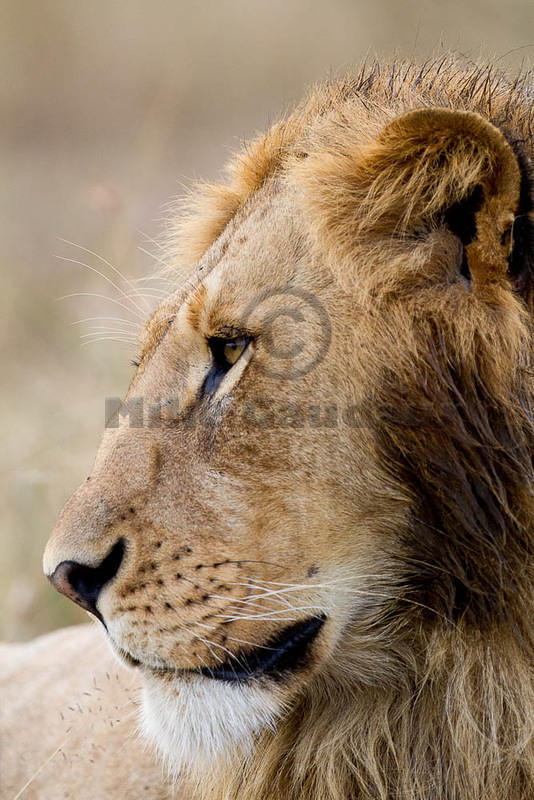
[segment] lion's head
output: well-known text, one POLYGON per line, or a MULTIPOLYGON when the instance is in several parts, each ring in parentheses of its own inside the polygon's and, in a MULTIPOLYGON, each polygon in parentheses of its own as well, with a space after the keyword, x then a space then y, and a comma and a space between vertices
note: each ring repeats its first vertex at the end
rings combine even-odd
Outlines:
POLYGON ((468 65, 453 62, 369 73, 318 89, 302 107, 247 148, 233 163, 229 185, 203 188, 177 234, 176 261, 193 267, 189 280, 163 302, 144 328, 138 368, 123 406, 106 430, 92 473, 65 507, 45 553, 45 571, 56 587, 101 619, 117 654, 144 674, 144 727, 175 770, 190 769, 216 797, 523 798, 532 795, 534 689, 530 672, 533 537, 530 298, 531 257, 530 105, 525 90, 468 65))

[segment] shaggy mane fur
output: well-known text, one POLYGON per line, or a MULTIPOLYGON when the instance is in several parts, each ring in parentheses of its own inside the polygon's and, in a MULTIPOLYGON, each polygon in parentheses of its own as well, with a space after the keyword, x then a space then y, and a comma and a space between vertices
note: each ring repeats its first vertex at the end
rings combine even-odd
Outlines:
MULTIPOLYGON (((524 175, 522 206, 528 213, 533 211, 531 166, 534 114, 534 84, 531 72, 522 72, 511 81, 490 66, 482 66, 448 54, 419 64, 401 61, 388 66, 376 62, 364 65, 358 74, 314 87, 301 105, 290 115, 244 146, 227 165, 228 184, 197 183, 173 220, 169 237, 169 263, 176 264, 179 269, 191 269, 198 261, 248 199, 272 176, 289 168, 291 164, 314 153, 323 156, 372 139, 385 121, 407 111, 421 108, 436 107, 476 112, 493 123, 509 140, 521 161, 524 175), (369 111, 369 119, 362 125, 362 109, 369 111)), ((522 255, 533 259, 530 240, 520 221, 522 255)))
MULTIPOLYGON (((403 584, 397 588, 400 597, 378 619, 365 621, 368 641, 375 623, 374 652, 388 664, 388 684, 362 680, 350 659, 351 648, 361 649, 364 633, 352 630, 338 673, 317 675, 274 734, 260 734, 253 757, 213 777, 203 788, 206 798, 278 800, 524 800, 534 797, 534 594, 532 590, 534 543, 531 299, 533 199, 530 167, 534 97, 529 73, 510 81, 490 69, 448 56, 422 64, 368 65, 356 76, 316 88, 297 110, 247 147, 231 162, 228 186, 205 185, 193 195, 186 218, 172 235, 172 259, 193 265, 265 181, 286 176, 301 189, 315 227, 318 245, 342 280, 355 273, 349 266, 364 252, 369 231, 388 240, 390 261, 380 273, 366 276, 364 263, 357 276, 378 299, 368 315, 371 327, 390 304, 389 333, 378 336, 376 352, 369 353, 369 405, 365 413, 376 438, 376 455, 394 483, 412 499, 412 517, 404 533, 403 584), (385 159, 395 128, 390 124, 402 113, 433 107, 477 113, 498 128, 493 145, 504 154, 503 185, 510 186, 521 168, 521 195, 508 201, 515 209, 513 241, 507 250, 505 217, 495 250, 505 247, 507 276, 496 273, 486 294, 464 303, 459 292, 455 318, 428 281, 415 287, 416 276, 394 270, 399 258, 418 257, 418 224, 424 216, 428 236, 452 221, 442 213, 467 195, 477 213, 476 187, 491 181, 495 168, 479 130, 470 132, 465 151, 434 165, 432 173, 362 170, 355 178, 354 165, 367 155, 385 159), (391 301, 405 292, 408 299, 399 305, 391 301), (390 139, 379 138, 386 125, 390 139), (509 159, 511 145, 518 162, 509 159)), ((465 278, 478 280, 474 255, 465 278)), ((420 145, 431 149, 432 133, 427 131, 420 145)), ((470 235, 459 236, 468 248, 470 235)))

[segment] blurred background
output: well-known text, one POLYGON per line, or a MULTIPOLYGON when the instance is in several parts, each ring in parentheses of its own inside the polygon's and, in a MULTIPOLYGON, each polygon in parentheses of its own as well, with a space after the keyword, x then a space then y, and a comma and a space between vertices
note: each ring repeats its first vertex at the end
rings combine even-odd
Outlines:
POLYGON ((104 397, 123 395, 133 370, 129 362, 136 354, 130 335, 166 287, 163 282, 143 280, 161 266, 159 244, 169 199, 181 195, 196 177, 216 178, 230 151, 274 119, 315 80, 357 66, 365 57, 424 56, 449 48, 514 71, 534 56, 534 4, 529 0, 241 0, 90 0, 0 0, 0 271, 1 442, 0 453, 0 638, 22 639, 87 617, 49 587, 41 573, 41 552, 59 509, 78 483, 88 474, 104 425, 104 397))

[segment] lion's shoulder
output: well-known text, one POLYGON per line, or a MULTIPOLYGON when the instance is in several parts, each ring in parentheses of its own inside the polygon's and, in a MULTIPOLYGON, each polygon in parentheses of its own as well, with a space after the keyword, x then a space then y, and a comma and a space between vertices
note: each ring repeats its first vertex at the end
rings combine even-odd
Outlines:
POLYGON ((23 798, 66 797, 81 800, 98 797, 123 798, 142 797, 187 799, 182 792, 174 794, 165 779, 163 770, 137 735, 136 724, 140 686, 138 676, 120 665, 113 656, 100 630, 94 625, 83 625, 60 630, 24 644, 0 644, 0 768, 2 796, 15 797, 26 786, 23 798))

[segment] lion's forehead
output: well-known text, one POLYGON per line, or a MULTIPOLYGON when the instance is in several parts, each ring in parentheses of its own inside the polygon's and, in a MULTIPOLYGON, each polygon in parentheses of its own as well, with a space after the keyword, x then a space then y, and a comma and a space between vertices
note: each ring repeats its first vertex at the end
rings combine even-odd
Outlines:
POLYGON ((177 329, 181 335, 184 324, 200 334, 203 329, 223 329, 233 322, 249 321, 259 297, 265 292, 274 289, 281 290, 293 280, 300 259, 306 271, 299 279, 300 283, 312 282, 313 278, 309 271, 314 257, 310 254, 305 258, 305 233, 302 229, 299 206, 295 201, 297 193, 293 186, 273 180, 252 198, 246 208, 241 209, 200 260, 193 275, 171 295, 160 304, 145 324, 140 339, 140 363, 146 362, 173 329, 177 329))

